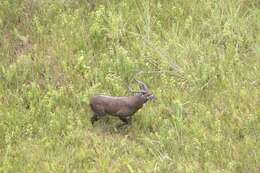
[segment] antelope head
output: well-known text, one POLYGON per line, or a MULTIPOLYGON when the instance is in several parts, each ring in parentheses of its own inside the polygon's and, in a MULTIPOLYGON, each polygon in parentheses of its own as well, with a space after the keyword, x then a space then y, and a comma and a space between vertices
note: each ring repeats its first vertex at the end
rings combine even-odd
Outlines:
POLYGON ((147 101, 152 100, 156 100, 156 98, 153 94, 149 89, 145 83, 141 81, 135 79, 135 81, 139 84, 140 90, 141 91, 134 91, 128 86, 130 92, 135 93, 137 94, 135 95, 142 97, 147 101))

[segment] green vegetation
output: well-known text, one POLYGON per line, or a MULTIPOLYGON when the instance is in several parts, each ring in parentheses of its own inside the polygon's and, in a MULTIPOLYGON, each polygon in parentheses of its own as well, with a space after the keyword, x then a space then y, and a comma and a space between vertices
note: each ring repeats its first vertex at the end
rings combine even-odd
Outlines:
POLYGON ((258 0, 206 0, 202 1, 174 0, 149 1, 125 0, 88 0, 0 0, 0 172, 131 172, 158 172, 260 172, 260 156, 260 74, 260 5, 258 0), (129 83, 136 89, 136 84, 129 82, 135 77, 146 82, 159 100, 152 102, 135 114, 132 126, 117 128, 121 121, 113 117, 105 118, 92 126, 90 122, 91 112, 88 105, 90 96, 100 93, 118 96, 130 95, 126 88, 129 83))

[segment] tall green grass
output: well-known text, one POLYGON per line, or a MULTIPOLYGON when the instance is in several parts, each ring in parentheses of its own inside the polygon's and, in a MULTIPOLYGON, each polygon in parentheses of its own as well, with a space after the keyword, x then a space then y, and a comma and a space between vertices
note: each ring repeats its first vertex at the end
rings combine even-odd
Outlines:
POLYGON ((18 1, 1 0, 0 5, 0 172, 179 172, 259 172, 260 157, 259 152, 260 114, 260 70, 260 6, 257 0, 202 1, 174 0, 155 1, 105 0, 92 1, 84 0, 22 0, 18 1), (92 127, 90 123, 91 112, 88 105, 89 97, 99 93, 118 96, 129 95, 127 85, 137 86, 130 81, 135 77, 146 82, 159 100, 150 103, 135 115, 132 125, 126 128, 116 128, 120 121, 112 117, 102 119, 92 127))

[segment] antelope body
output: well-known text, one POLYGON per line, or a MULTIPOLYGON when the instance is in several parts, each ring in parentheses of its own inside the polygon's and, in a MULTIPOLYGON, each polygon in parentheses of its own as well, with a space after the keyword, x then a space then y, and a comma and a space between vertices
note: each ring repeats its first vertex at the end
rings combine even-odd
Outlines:
POLYGON ((110 115, 118 117, 125 123, 130 123, 132 117, 138 110, 142 108, 145 103, 149 100, 155 99, 155 96, 150 92, 148 88, 143 82, 135 80, 142 85, 140 86, 141 90, 139 91, 130 91, 137 93, 137 94, 133 96, 123 97, 115 97, 111 96, 99 95, 95 96, 90 99, 90 106, 94 114, 91 119, 92 124, 99 119, 107 115, 110 115))

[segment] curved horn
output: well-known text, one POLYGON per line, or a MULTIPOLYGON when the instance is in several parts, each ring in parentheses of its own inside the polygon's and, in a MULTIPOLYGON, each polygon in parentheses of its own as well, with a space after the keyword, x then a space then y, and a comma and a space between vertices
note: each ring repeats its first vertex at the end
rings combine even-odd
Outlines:
POLYGON ((145 91, 141 90, 142 91, 137 91, 131 90, 133 89, 129 86, 128 85, 128 90, 133 93, 145 93, 145 91))
POLYGON ((141 86, 141 90, 148 91, 149 90, 146 84, 141 81, 135 79, 135 81, 139 83, 141 86))

